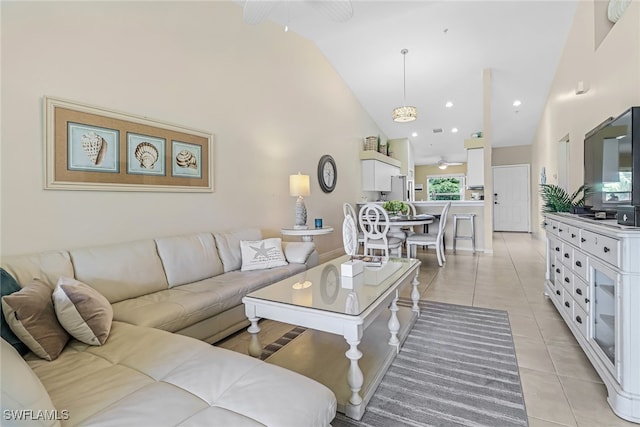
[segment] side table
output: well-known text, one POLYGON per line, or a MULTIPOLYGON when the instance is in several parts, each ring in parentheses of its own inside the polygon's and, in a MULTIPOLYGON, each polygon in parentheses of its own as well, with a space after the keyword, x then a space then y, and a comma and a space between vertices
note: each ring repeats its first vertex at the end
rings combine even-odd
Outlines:
POLYGON ((333 227, 325 226, 321 228, 298 229, 290 228, 281 228, 280 232, 282 235, 293 236, 300 236, 304 242, 309 242, 313 241, 313 236, 322 235, 328 234, 334 231, 333 227))

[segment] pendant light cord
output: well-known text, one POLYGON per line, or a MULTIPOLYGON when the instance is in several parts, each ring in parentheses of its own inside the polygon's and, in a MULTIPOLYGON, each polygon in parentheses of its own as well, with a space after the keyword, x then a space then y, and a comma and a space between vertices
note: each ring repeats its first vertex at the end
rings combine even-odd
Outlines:
POLYGON ((401 53, 403 56, 403 106, 406 106, 406 55, 409 51, 407 49, 403 49, 402 48, 401 53))

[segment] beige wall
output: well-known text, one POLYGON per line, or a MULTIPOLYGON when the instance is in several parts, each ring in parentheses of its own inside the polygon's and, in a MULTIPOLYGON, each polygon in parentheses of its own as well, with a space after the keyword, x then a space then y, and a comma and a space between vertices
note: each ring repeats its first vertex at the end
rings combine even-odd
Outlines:
MULTIPOLYGON (((532 149, 532 195, 539 194, 540 167, 546 167, 547 183, 557 183, 557 143, 568 133, 570 141, 570 153, 569 190, 573 191, 583 183, 583 151, 584 135, 608 117, 618 115, 631 106, 640 105, 640 2, 631 2, 624 16, 614 25, 596 50, 594 1, 580 1, 576 13, 535 137, 532 149), (579 96, 574 94, 578 81, 584 81, 589 89, 587 93, 579 96)), ((532 198, 532 224, 541 223, 539 196, 532 198)), ((539 228, 534 227, 534 232, 538 232, 539 228)))
POLYGON ((310 42, 269 22, 253 26, 243 24, 240 6, 225 2, 2 2, 2 175, 1 242, 4 255, 99 244, 189 232, 255 226, 277 236, 279 228, 293 224, 295 199, 288 194, 288 176, 299 171, 311 175, 311 195, 305 199, 311 225, 317 216, 337 229, 332 235, 315 238, 322 254, 341 247, 342 202, 359 200, 361 183, 358 155, 364 136, 381 133, 319 50, 310 42), (43 190, 43 153, 42 98, 46 95, 64 98, 215 133, 215 193, 166 193, 64 191, 43 190), (329 195, 320 190, 316 176, 317 162, 324 153, 334 156, 338 169, 337 189, 329 195))

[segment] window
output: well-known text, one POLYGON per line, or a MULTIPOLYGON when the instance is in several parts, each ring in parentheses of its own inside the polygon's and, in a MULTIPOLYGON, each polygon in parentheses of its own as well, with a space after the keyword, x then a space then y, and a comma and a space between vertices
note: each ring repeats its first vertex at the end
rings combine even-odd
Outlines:
POLYGON ((445 175, 427 176, 427 193, 429 201, 446 200, 464 200, 464 175, 461 174, 457 175, 445 175))

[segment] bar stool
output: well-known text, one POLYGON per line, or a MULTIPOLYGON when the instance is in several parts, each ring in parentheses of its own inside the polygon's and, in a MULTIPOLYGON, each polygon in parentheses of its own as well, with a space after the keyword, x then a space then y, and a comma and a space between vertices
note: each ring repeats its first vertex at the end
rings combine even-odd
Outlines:
POLYGON ((457 240, 471 240, 473 253, 475 254, 475 234, 474 221, 475 213, 454 213, 453 216, 453 252, 456 253, 456 244, 457 240), (470 235, 458 235, 457 225, 458 220, 470 220, 470 235))

